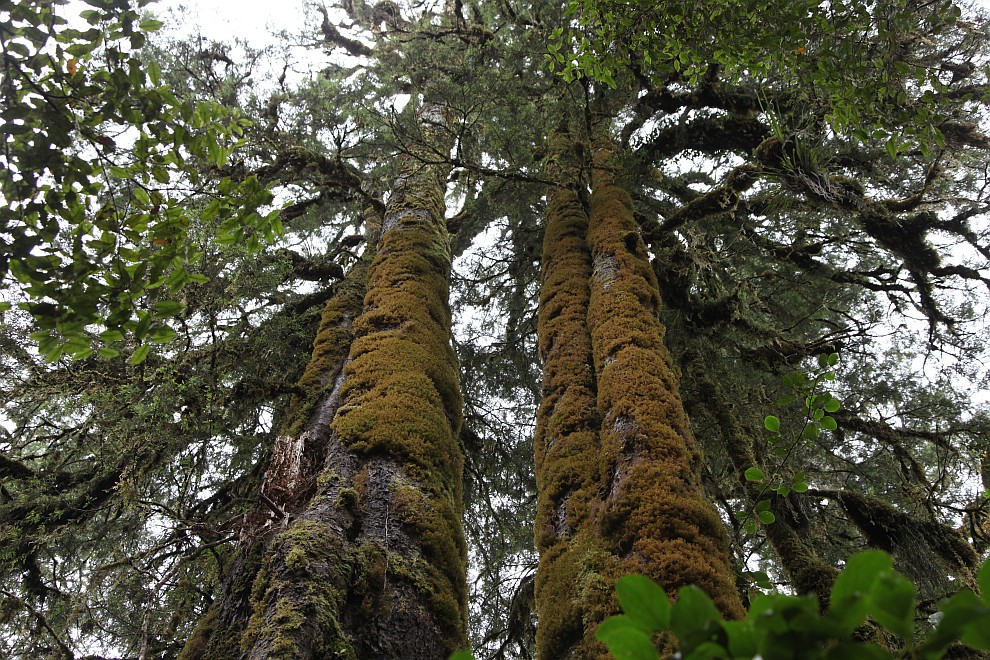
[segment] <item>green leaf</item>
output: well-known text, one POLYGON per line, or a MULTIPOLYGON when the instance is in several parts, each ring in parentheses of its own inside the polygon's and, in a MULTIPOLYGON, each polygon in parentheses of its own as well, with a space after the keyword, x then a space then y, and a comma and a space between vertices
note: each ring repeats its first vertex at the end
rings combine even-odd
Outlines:
POLYGON ((100 340, 104 342, 120 341, 124 339, 123 333, 118 330, 107 330, 99 334, 100 340))
POLYGON ((177 336, 177 332, 168 326, 161 325, 156 327, 151 334, 150 341, 152 342, 161 344, 170 342, 177 336))
POLYGON ((604 643, 615 658, 623 660, 659 660, 660 656, 652 641, 651 635, 645 632, 625 614, 607 618, 596 630, 596 639, 604 643))
POLYGON ((685 660, 713 660, 717 658, 727 658, 727 652, 725 647, 714 642, 704 642, 694 649, 690 654, 685 657, 685 660))
POLYGON ((825 405, 824 408, 826 412, 831 413, 837 412, 841 407, 841 402, 837 399, 833 397, 828 400, 825 405))
POLYGON ((158 20, 152 19, 147 19, 139 23, 139 27, 141 31, 146 32, 153 32, 159 30, 164 24, 163 22, 158 20))
POLYGON ((728 638, 727 648, 732 658, 751 658, 759 655, 759 637, 756 632, 753 622, 749 620, 726 621, 721 624, 728 638))
POLYGON ((986 635, 985 631, 990 631, 990 607, 970 590, 964 589, 941 603, 940 612, 941 617, 935 629, 918 649, 919 655, 934 655, 960 638, 968 644, 984 650, 990 650, 990 646, 981 646, 983 640, 979 638, 986 635))
POLYGON ((751 481, 758 482, 764 480, 765 476, 763 471, 759 468, 754 466, 749 468, 745 471, 744 476, 747 481, 751 481))
POLYGON ((763 524, 767 525, 772 524, 776 520, 775 516, 772 512, 768 511, 763 511, 758 514, 759 519, 763 524))
POLYGON ((870 606, 869 597, 875 583, 881 574, 892 572, 892 559, 884 551, 868 550, 852 556, 844 569, 836 579, 833 587, 827 619, 838 626, 846 634, 850 634, 865 621, 870 606))
POLYGON ((4 301, 0 301, 0 312, 5 312, 11 309, 12 305, 10 302, 4 301))
POLYGON ((692 652, 695 648, 708 641, 719 641, 721 630, 721 614, 706 594, 696 586, 690 585, 680 590, 671 612, 671 627, 674 634, 680 642, 682 654, 692 652))
POLYGON ((776 416, 770 415, 765 418, 764 423, 766 429, 773 433, 778 433, 780 426, 780 420, 776 416))
POLYGON ((893 571, 879 574, 870 599, 869 615, 878 623, 905 640, 912 640, 913 633, 915 606, 915 590, 913 585, 908 579, 893 571))
POLYGON ((836 420, 830 416, 823 416, 819 422, 822 429, 829 430, 837 430, 837 425, 836 420))
POLYGON ((149 353, 150 349, 150 344, 144 344, 138 347, 138 348, 131 357, 130 362, 131 365, 137 365, 143 362, 147 357, 149 353))
POLYGON ((455 652, 449 656, 448 660, 475 660, 475 657, 471 651, 466 649, 462 649, 455 652))
POLYGON ((155 303, 155 315, 161 318, 170 317, 177 315, 184 309, 184 305, 180 302, 168 300, 165 300, 155 303))
POLYGON ((616 584, 617 597, 624 612, 635 623, 648 632, 663 630, 669 627, 670 615, 670 604, 667 596, 662 587, 652 580, 642 575, 629 575, 618 580, 616 584))
POLYGON ((119 356, 119 351, 108 347, 102 347, 98 349, 98 353, 101 357, 109 359, 119 356))

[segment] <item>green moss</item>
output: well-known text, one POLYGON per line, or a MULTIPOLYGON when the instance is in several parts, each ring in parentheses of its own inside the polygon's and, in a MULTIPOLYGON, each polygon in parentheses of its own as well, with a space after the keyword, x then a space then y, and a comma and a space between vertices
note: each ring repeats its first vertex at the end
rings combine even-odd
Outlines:
POLYGON ((242 650, 261 649, 270 658, 298 658, 311 653, 313 657, 354 657, 348 635, 341 624, 352 562, 339 538, 327 524, 301 519, 274 538, 253 586, 251 598, 252 614, 241 640, 242 650))
POLYGON ((369 264, 375 251, 369 249, 348 273, 344 280, 340 282, 334 295, 325 306, 314 342, 313 353, 298 384, 298 390, 304 394, 292 398, 281 433, 290 437, 296 437, 303 432, 316 403, 326 395, 333 386, 333 374, 347 357, 354 332, 352 327, 353 321, 362 310, 369 264))
POLYGON ((354 509, 360 501, 360 495, 356 489, 352 488, 341 488, 337 494, 334 504, 337 507, 348 509, 354 509))
MULTIPOLYGON (((587 633, 588 604, 585 585, 594 581, 593 557, 598 556, 597 532, 591 528, 592 506, 603 480, 599 462, 598 415, 596 405, 596 382, 592 362, 592 345, 587 321, 592 263, 585 239, 589 218, 575 189, 558 188, 550 190, 542 261, 543 265, 538 322, 539 349, 544 362, 543 397, 538 411, 535 444, 538 497, 535 531, 540 558, 535 583, 535 597, 539 621, 536 644, 538 657, 592 657, 605 650, 592 639, 582 642, 587 633)), ((566 137, 559 134, 551 137, 552 159, 561 180, 577 187, 579 163, 571 162, 573 154, 566 137)))
POLYGON ((224 571, 228 576, 220 596, 214 602, 199 623, 179 656, 183 660, 232 660, 238 656, 239 642, 245 623, 238 614, 249 601, 253 582, 261 566, 267 544, 264 536, 260 536, 245 547, 239 547, 227 564, 224 571))
POLYGON ((597 273, 592 278, 589 316, 598 386, 598 409, 602 417, 602 458, 610 473, 600 522, 616 557, 605 572, 613 577, 632 572, 646 573, 672 592, 691 582, 705 590, 726 616, 737 617, 743 614, 728 553, 726 532, 718 515, 701 490, 699 471, 701 459, 678 393, 678 380, 663 342, 663 328, 657 317, 661 297, 632 213, 632 201, 624 190, 608 183, 608 176, 594 189, 588 239, 597 273))

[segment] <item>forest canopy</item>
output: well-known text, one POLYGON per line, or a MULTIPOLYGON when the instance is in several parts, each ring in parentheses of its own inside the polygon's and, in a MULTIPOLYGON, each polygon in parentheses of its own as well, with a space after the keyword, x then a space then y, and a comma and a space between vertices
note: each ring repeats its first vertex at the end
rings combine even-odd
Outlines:
MULTIPOLYGON (((614 583, 629 573, 646 574, 671 595, 696 584, 728 620, 765 594, 808 594, 825 608, 842 567, 861 549, 883 550, 915 588, 914 630, 931 631, 943 600, 971 588, 990 549, 990 425, 986 344, 990 273, 989 21, 982 9, 951 2, 606 1, 306 3, 304 23, 266 47, 171 29, 178 17, 130 0, 0 0, 2 178, 0 222, 0 656, 13 658, 442 657, 469 645, 478 658, 599 657, 598 624, 621 611, 614 583)), ((909 639, 873 639, 897 654, 909 639)))

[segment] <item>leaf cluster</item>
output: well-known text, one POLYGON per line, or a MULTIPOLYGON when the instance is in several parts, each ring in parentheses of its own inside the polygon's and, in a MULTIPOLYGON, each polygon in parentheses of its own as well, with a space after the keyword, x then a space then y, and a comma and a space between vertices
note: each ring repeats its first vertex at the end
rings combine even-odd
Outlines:
MULTIPOLYGON (((276 214, 264 210, 272 195, 253 177, 238 181, 210 175, 207 166, 221 167, 237 146, 247 121, 214 102, 181 102, 162 81, 158 64, 144 62, 139 55, 149 33, 161 27, 161 21, 141 18, 133 3, 92 0, 81 16, 89 28, 73 29, 48 0, 0 3, 0 10, 10 17, 0 28, 3 62, 0 113, 5 138, 1 154, 6 169, 0 183, 0 276, 12 285, 3 309, 15 304, 32 315, 40 328, 33 338, 50 361, 67 354, 81 360, 100 347, 104 358, 120 353, 111 345, 127 333, 140 341, 165 342, 175 335, 166 322, 180 311, 174 295, 186 282, 203 283, 193 267, 201 256, 188 239, 194 221, 220 219, 220 240, 245 241, 256 248, 280 232, 276 214), (98 339, 87 332, 94 325, 106 328, 98 339)), ((149 349, 134 356, 139 363, 149 349)))
POLYGON ((929 622, 916 620, 914 587, 908 579, 894 570, 891 557, 880 551, 866 551, 852 556, 835 582, 828 611, 821 615, 816 597, 769 594, 755 598, 744 621, 725 621, 706 594, 693 585, 680 589, 673 603, 661 587, 646 577, 633 575, 620 578, 615 590, 624 613, 608 618, 598 629, 597 636, 617 659, 646 660, 661 658, 654 641, 658 638, 663 649, 676 648, 680 658, 751 658, 941 658, 950 646, 961 642, 984 652, 990 648, 990 559, 983 564, 979 578, 982 597, 965 588, 942 602, 938 611, 929 622))

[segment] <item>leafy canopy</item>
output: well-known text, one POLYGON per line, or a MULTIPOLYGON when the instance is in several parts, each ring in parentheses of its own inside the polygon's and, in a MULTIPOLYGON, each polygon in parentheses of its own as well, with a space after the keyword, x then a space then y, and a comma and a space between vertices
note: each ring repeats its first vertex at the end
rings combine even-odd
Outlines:
POLYGON ((277 213, 260 211, 272 198, 255 176, 238 179, 210 176, 210 168, 220 168, 234 150, 248 121, 214 101, 180 102, 162 82, 159 67, 140 58, 147 32, 159 29, 161 21, 140 18, 137 9, 148 0, 86 0, 85 29, 74 28, 57 13, 54 0, 1 0, 0 45, 3 50, 0 118, 4 139, 0 185, 0 277, 12 285, 1 307, 7 310, 15 302, 34 317, 39 329, 32 337, 51 361, 66 353, 80 359, 94 352, 94 341, 86 332, 88 326, 102 326, 100 353, 108 358, 119 354, 112 344, 130 334, 145 345, 134 357, 139 362, 148 354, 147 342, 166 342, 176 335, 165 321, 182 310, 174 295, 186 282, 203 283, 205 276, 192 270, 201 256, 187 236, 192 217, 220 221, 219 241, 243 241, 255 248, 279 231, 277 213))

